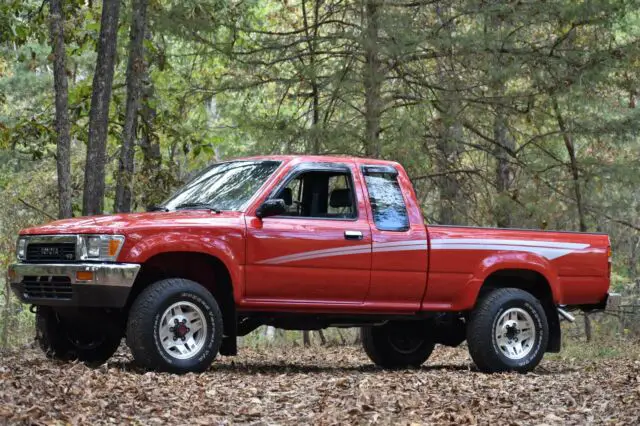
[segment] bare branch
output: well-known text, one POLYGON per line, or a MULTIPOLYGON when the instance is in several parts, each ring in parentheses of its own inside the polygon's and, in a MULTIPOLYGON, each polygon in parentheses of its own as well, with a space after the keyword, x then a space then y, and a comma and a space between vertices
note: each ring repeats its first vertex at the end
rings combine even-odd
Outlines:
POLYGON ((54 216, 48 213, 42 209, 37 207, 18 197, 17 200, 27 207, 43 215, 52 220, 58 219, 54 216))

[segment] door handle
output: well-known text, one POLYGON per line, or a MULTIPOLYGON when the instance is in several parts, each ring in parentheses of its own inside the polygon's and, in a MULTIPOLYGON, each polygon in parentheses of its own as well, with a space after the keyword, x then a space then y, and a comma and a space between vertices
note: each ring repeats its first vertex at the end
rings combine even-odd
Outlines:
POLYGON ((361 240, 363 239, 363 235, 361 231, 358 231, 348 230, 344 232, 344 238, 348 240, 361 240))

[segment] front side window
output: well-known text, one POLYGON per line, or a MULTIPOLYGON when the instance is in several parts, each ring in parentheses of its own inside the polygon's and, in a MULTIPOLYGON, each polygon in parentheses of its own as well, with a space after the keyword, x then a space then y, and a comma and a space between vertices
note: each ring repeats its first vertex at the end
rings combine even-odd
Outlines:
POLYGON ((397 178, 397 173, 388 172, 370 171, 364 170, 365 181, 369 194, 369 198, 375 224, 377 229, 387 231, 404 231, 409 229, 409 222, 408 215, 404 199, 397 178))
POLYGON ((179 190, 164 203, 162 207, 171 210, 201 206, 207 206, 213 209, 224 211, 239 211, 244 206, 275 171, 281 163, 277 161, 233 161, 214 165, 201 173, 179 190))
POLYGON ((274 197, 283 199, 287 208, 286 216, 314 218, 345 219, 352 219, 357 217, 357 210, 355 204, 355 197, 350 173, 346 171, 307 171, 297 175, 286 184, 274 197))

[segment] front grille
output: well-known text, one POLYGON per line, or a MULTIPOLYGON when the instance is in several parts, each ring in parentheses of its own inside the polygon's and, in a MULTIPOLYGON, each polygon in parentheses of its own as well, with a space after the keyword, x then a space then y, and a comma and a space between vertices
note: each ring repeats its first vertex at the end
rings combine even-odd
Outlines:
POLYGON ((22 282, 25 295, 30 298, 54 299, 63 300, 72 300, 73 291, 69 276, 25 276, 22 282))
POLYGON ((33 262, 58 261, 67 262, 74 261, 76 257, 76 246, 74 242, 54 243, 34 243, 36 242, 27 244, 26 261, 33 262))

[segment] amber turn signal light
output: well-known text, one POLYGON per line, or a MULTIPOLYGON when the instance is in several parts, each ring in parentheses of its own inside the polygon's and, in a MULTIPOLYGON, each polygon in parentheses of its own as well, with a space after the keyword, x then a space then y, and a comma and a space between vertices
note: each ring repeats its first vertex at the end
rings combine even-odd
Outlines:
POLYGON ((109 256, 112 257, 116 255, 122 241, 113 239, 109 240, 108 251, 109 256))
POLYGON ((95 274, 91 271, 77 271, 76 274, 76 280, 79 281, 93 281, 94 275, 95 274))

